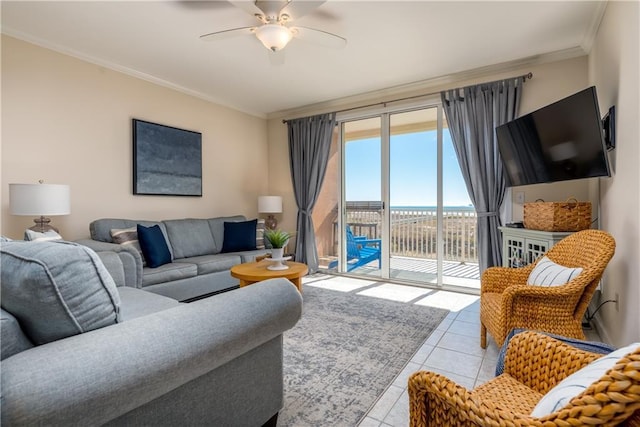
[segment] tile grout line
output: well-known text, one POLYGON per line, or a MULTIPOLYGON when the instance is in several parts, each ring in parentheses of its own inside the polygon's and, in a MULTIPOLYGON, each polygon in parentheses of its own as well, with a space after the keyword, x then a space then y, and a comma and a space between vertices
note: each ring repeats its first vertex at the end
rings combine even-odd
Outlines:
MULTIPOLYGON (((408 391, 408 384, 404 384, 402 388, 402 393, 392 402, 394 403, 389 406, 389 410, 384 414, 383 420, 369 416, 368 412, 363 419, 368 417, 376 421, 380 422, 381 425, 385 424, 384 419, 388 416, 391 411, 401 398, 403 393, 408 391)), ((443 318, 440 324, 433 330, 432 334, 437 330, 444 331, 440 337, 437 342, 433 344, 433 349, 437 348, 440 341, 449 328, 453 323, 459 314, 459 312, 457 312, 447 327, 443 329, 438 329, 442 323, 446 320, 447 317, 443 318)), ((424 347, 427 340, 426 339, 421 348, 424 347)), ((392 383, 396 381, 398 377, 395 377, 392 383)), ((424 365, 424 363, 419 363, 420 367, 424 365)), ((410 363, 414 360, 411 358, 408 363, 410 363)), ((454 313, 451 310, 450 313, 454 313)), ((387 389, 385 393, 389 390, 387 389)), ((417 362, 413 362, 417 364, 417 362)))
MULTIPOLYGON (((375 403, 370 410, 363 416, 362 420, 369 418, 378 422, 382 425, 385 424, 384 420, 395 406, 401 398, 403 393, 408 391, 408 384, 404 383, 403 387, 397 387, 402 389, 402 391, 389 407, 389 409, 384 415, 383 419, 381 420, 378 419, 369 415, 372 409, 375 408, 375 403)), ((393 380, 389 387, 385 391, 381 396, 388 392, 390 388, 394 384, 398 377, 402 372, 402 370, 393 380)), ((439 325, 432 331, 432 334, 437 330, 447 317, 445 316, 441 321, 439 325)), ((421 366, 424 364, 422 363, 413 362, 414 354, 411 359, 407 363, 407 365, 412 362, 421 366)), ((416 352, 417 355, 418 351, 425 346, 428 339, 428 337, 422 345, 416 352)), ((445 329, 445 333, 458 315, 457 313, 454 318, 447 328, 445 329)), ((433 345, 434 350, 437 346, 437 343, 433 345)), ((374 285, 367 287, 369 288, 376 287, 374 285)), ((438 339, 438 343, 442 337, 442 336, 438 339)), ((423 298, 425 296, 421 296, 419 299, 423 298)), ((410 303, 413 304, 413 302, 410 303)))
POLYGON ((389 404, 389 409, 384 415, 382 420, 373 417, 369 417, 383 424, 385 423, 384 421, 391 411, 395 406, 398 402, 402 396, 402 392, 403 394, 405 390, 406 392, 406 386, 403 390, 393 402, 390 406, 389 404))
MULTIPOLYGON (((434 349, 439 348, 444 350, 451 351, 461 354, 468 355, 471 354, 455 350, 449 349, 438 345, 446 333, 448 333, 450 328, 457 319, 461 312, 459 310, 451 322, 443 332, 442 336, 438 340, 438 342, 434 345, 434 349)), ((473 380, 474 388, 478 381, 483 364, 487 355, 487 350, 484 348, 483 352, 478 369, 474 377, 466 377, 473 380)), ((472 322, 468 322, 463 320, 458 320, 461 322, 472 324, 472 322)), ((460 335, 454 332, 450 332, 451 334, 460 335)), ((455 372, 451 372, 453 374, 457 374, 455 372)), ((450 372, 445 370, 442 370, 446 372, 450 372)))

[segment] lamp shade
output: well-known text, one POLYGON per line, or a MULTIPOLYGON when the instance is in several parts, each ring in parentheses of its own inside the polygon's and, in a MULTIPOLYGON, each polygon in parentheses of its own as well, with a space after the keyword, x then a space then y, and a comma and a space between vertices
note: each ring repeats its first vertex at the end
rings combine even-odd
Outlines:
POLYGON ((260 196, 258 200, 258 213, 282 213, 282 196, 260 196))
POLYGON ((68 185, 52 184, 9 184, 10 212, 15 215, 66 215, 70 214, 70 188, 68 185))
POLYGON ((266 24, 257 28, 255 32, 257 38, 261 41, 264 46, 274 52, 283 49, 293 37, 292 31, 288 28, 282 25, 276 24, 266 24))

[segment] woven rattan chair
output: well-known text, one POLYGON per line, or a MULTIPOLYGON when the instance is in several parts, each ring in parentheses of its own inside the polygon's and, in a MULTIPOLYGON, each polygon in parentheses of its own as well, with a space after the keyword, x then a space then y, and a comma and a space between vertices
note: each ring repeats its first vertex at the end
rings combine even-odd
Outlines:
POLYGON ((527 280, 537 261, 527 266, 519 268, 491 267, 484 271, 481 280, 480 316, 481 324, 481 347, 486 349, 486 335, 487 329, 499 347, 511 329, 518 328, 543 331, 577 339, 585 339, 582 327, 582 319, 605 268, 614 254, 615 240, 607 233, 600 230, 583 230, 567 236, 550 249, 545 255, 555 263, 568 267, 583 267, 583 272, 565 285, 553 287, 544 287, 527 285, 527 280))
POLYGON ((514 336, 509 345, 503 374, 472 390, 468 390, 439 374, 426 371, 415 372, 408 380, 410 427, 435 426, 594 426, 640 426, 640 349, 620 359, 616 365, 597 381, 559 410, 542 418, 534 418, 529 415, 542 396, 563 379, 602 355, 583 351, 541 333, 529 331, 514 336))

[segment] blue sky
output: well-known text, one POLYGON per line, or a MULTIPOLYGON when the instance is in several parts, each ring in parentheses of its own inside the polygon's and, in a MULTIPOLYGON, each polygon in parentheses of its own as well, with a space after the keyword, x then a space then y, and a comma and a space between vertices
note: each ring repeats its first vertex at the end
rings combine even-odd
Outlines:
MULTIPOLYGON (((390 166, 391 186, 391 206, 435 206, 437 197, 435 184, 437 160, 436 155, 436 130, 424 132, 412 133, 393 136, 391 140, 390 166)), ((346 201, 381 200, 380 184, 381 180, 380 139, 374 138, 349 141, 346 145, 346 201)), ((466 206, 471 204, 458 164, 448 130, 445 130, 443 141, 443 206, 466 206)))

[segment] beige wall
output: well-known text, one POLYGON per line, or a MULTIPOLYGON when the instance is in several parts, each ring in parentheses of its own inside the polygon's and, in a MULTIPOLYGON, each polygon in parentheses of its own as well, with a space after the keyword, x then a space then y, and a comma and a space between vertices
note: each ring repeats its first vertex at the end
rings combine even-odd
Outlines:
MULTIPOLYGON (((454 84, 434 86, 426 86, 416 93, 433 93, 447 88, 456 87, 525 74, 531 71, 534 77, 526 82, 521 103, 521 114, 527 113, 579 91, 589 86, 587 56, 501 72, 479 78, 460 81, 454 84)), ((564 200, 572 196, 582 200, 589 200, 589 180, 579 180, 550 184, 545 184, 514 188, 514 199, 516 191, 524 191, 526 203, 541 198, 548 201, 564 200)), ((283 195, 288 215, 283 222, 288 227, 295 228, 295 215, 296 209, 291 190, 291 182, 288 168, 272 168, 270 170, 269 190, 275 194, 283 195)), ((269 135, 269 157, 271 166, 279 158, 288 159, 287 132, 286 125, 282 123, 282 118, 271 118, 268 123, 269 135)), ((513 201, 513 220, 522 220, 522 205, 513 201)), ((379 101, 374 99, 367 99, 361 103, 364 105, 379 101)), ((290 117, 296 117, 294 111, 290 117)), ((304 114, 309 114, 307 109, 304 114)), ((317 113, 324 112, 320 109, 317 113)), ((405 94, 401 97, 413 94, 405 94)))
POLYGON ((640 141, 640 87, 639 83, 640 69, 640 41, 639 27, 640 5, 637 1, 629 2, 609 1, 589 59, 589 81, 597 87, 601 113, 605 113, 611 105, 616 105, 616 149, 610 153, 614 176, 608 179, 601 179, 600 186, 601 214, 601 228, 611 233, 616 240, 616 253, 606 270, 602 300, 614 299, 618 294, 619 298, 618 310, 614 304, 605 304, 599 313, 598 324, 601 335, 608 341, 618 346, 640 340, 640 141))
POLYGON ((88 236, 88 222, 101 217, 120 217, 140 219, 165 219, 187 217, 208 217, 241 213, 249 217, 256 217, 258 195, 266 194, 268 177, 266 120, 228 109, 194 97, 2 35, 2 187, 1 232, 12 238, 21 238, 25 228, 33 225, 32 218, 14 216, 9 213, 8 183, 34 183, 41 179, 48 183, 70 184, 71 188, 71 215, 51 218, 64 237, 71 240, 88 236), (132 148, 131 121, 132 117, 202 133, 203 183, 203 197, 149 196, 133 196, 132 191, 132 148))

